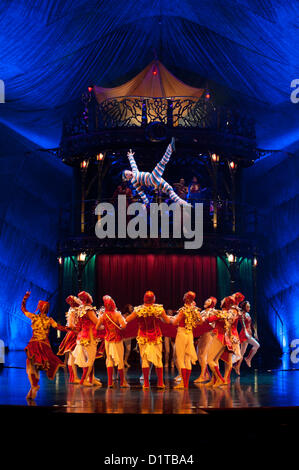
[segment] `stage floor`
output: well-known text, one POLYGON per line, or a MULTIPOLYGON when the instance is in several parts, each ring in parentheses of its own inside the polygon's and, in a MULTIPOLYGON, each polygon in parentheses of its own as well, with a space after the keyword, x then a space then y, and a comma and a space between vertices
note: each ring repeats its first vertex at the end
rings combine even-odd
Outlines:
MULTIPOLYGON (((225 386, 213 389, 203 385, 197 386, 191 383, 189 391, 173 389, 175 372, 170 369, 165 372, 165 378, 166 390, 160 390, 156 388, 156 376, 154 370, 152 374, 152 385, 150 391, 143 391, 139 380, 140 372, 137 367, 133 367, 128 370, 127 379, 131 387, 127 389, 120 389, 117 382, 115 389, 106 389, 106 374, 102 363, 96 373, 103 383, 103 387, 94 387, 90 388, 77 385, 71 385, 67 383, 67 376, 61 368, 54 381, 48 380, 45 374, 41 372, 40 388, 36 400, 32 402, 26 400, 29 384, 25 369, 25 352, 7 354, 5 367, 0 370, 0 405, 12 405, 48 407, 55 411, 78 413, 92 413, 119 414, 123 413, 136 414, 203 414, 208 413, 215 409, 243 409, 267 407, 299 407, 299 370, 249 370, 244 368, 240 378, 233 373, 231 386, 225 386)), ((196 370, 192 373, 191 380, 199 376, 196 370)))

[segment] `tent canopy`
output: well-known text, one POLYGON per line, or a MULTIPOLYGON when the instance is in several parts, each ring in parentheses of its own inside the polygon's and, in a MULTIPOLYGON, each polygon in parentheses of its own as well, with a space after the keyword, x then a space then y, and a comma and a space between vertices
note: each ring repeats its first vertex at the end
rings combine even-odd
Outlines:
POLYGON ((161 97, 184 96, 201 97, 204 91, 204 89, 192 87, 187 85, 178 79, 166 69, 166 67, 159 61, 152 61, 149 65, 133 78, 124 84, 113 88, 106 88, 95 86, 94 91, 96 98, 99 103, 109 98, 135 96, 146 97, 161 97))

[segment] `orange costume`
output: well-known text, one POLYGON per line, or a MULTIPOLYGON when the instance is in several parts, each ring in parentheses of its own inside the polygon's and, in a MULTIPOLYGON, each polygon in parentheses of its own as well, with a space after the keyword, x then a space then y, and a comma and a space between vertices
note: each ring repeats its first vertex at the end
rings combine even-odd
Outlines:
POLYGON ((199 308, 195 306, 195 300, 196 294, 190 290, 184 296, 184 306, 179 309, 175 318, 172 318, 172 324, 178 327, 175 343, 175 348, 178 368, 184 382, 178 384, 173 388, 188 388, 192 367, 197 361, 197 354, 194 345, 193 330, 198 324, 202 323, 202 321, 199 308))
POLYGON ((26 302, 31 293, 27 292, 24 297, 22 302, 21 309, 26 316, 31 319, 31 326, 33 331, 33 335, 25 349, 27 357, 26 365, 26 369, 31 386, 31 388, 27 396, 30 399, 34 399, 39 388, 39 371, 44 369, 49 379, 53 380, 59 367, 64 367, 64 363, 53 353, 49 340, 49 335, 50 327, 64 331, 68 331, 69 329, 60 325, 53 320, 53 318, 47 316, 49 308, 49 303, 44 301, 39 301, 37 309, 40 313, 37 314, 29 312, 26 308, 26 302))
POLYGON ((138 326, 137 341, 139 348, 141 358, 144 381, 143 389, 149 388, 149 370, 150 364, 155 364, 158 380, 157 384, 158 388, 164 388, 163 375, 162 350, 162 332, 160 327, 159 320, 162 320, 166 323, 170 323, 170 318, 166 314, 163 306, 159 304, 155 304, 155 296, 153 292, 147 291, 144 296, 144 304, 134 308, 133 313, 126 318, 127 323, 137 318, 138 322, 138 326))
POLYGON ((97 323, 97 328, 102 325, 105 327, 105 340, 106 362, 108 381, 108 387, 113 387, 113 367, 117 365, 120 379, 120 387, 129 387, 124 376, 124 349, 123 340, 121 332, 121 329, 126 327, 126 321, 119 311, 118 312, 114 301, 110 296, 106 295, 103 297, 104 305, 104 310, 97 323))

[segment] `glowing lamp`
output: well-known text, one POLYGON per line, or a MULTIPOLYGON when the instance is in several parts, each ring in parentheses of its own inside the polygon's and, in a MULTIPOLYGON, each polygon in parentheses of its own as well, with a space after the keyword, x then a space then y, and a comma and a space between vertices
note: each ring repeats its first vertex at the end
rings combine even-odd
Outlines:
POLYGON ((214 153, 211 155, 211 158, 214 163, 218 163, 219 161, 219 155, 218 155, 214 153))
POLYGON ((87 160, 83 160, 80 164, 81 169, 86 170, 88 166, 89 162, 87 160))
POLYGON ((234 161, 230 161, 229 164, 229 165, 232 170, 236 169, 236 165, 237 166, 235 162, 234 161))
POLYGON ((93 87, 91 86, 88 87, 88 92, 91 93, 93 89, 93 87))
POLYGON ((154 65, 153 70, 153 72, 152 72, 155 77, 157 74, 157 69, 154 65))
POLYGON ((83 253, 80 253, 77 257, 78 262, 80 262, 84 263, 86 258, 86 253, 82 252, 83 253))
POLYGON ((206 92, 205 97, 208 101, 209 100, 211 96, 209 92, 206 92))
POLYGON ((61 265, 63 261, 62 257, 59 257, 58 259, 58 263, 61 265))
POLYGON ((229 262, 230 263, 236 262, 235 261, 235 255, 231 254, 227 254, 227 258, 229 262))
POLYGON ((253 266, 256 267, 258 263, 257 259, 255 256, 253 259, 253 266))
POLYGON ((98 153, 96 157, 97 161, 102 161, 104 158, 104 154, 102 153, 98 153))

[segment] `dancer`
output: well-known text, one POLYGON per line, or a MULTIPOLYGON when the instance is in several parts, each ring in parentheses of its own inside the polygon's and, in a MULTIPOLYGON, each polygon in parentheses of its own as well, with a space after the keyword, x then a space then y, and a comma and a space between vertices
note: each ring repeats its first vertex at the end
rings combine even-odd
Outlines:
POLYGON ((239 338, 231 334, 231 327, 238 317, 237 309, 231 309, 235 304, 235 299, 231 296, 230 296, 223 299, 221 303, 222 312, 216 311, 218 312, 205 320, 210 323, 215 322, 215 327, 213 331, 213 339, 210 345, 208 353, 208 364, 213 376, 211 381, 206 385, 218 386, 230 384, 230 375, 232 368, 232 363, 233 353, 237 356, 240 355, 239 338), (223 378, 219 369, 219 360, 221 358, 226 364, 225 375, 223 378))
POLYGON ((241 310, 241 316, 242 328, 239 334, 240 341, 241 345, 241 356, 240 360, 236 363, 235 368, 236 373, 240 376, 240 369, 243 358, 250 368, 252 359, 256 353, 260 346, 260 345, 256 338, 256 333, 253 337, 252 326, 252 320, 250 314, 249 315, 250 309, 250 303, 244 299, 239 306, 241 310), (249 343, 253 347, 245 359, 244 357, 245 353, 249 343))
POLYGON ((105 310, 98 320, 96 328, 98 329, 103 324, 106 332, 105 337, 106 362, 108 381, 108 388, 113 387, 113 367, 117 366, 120 379, 120 387, 123 388, 129 386, 126 381, 124 375, 124 350, 123 341, 121 333, 121 329, 126 327, 126 321, 119 311, 118 312, 114 301, 110 296, 106 295, 103 298, 105 310))
POLYGON ((66 298, 66 302, 71 306, 66 314, 67 326, 72 329, 66 335, 60 345, 57 355, 66 355, 67 359, 68 368, 69 374, 69 383, 79 383, 80 381, 77 374, 77 368, 75 364, 75 359, 73 355, 73 352, 76 346, 77 337, 78 329, 76 332, 78 321, 78 311, 81 304, 80 299, 72 295, 71 295, 66 298))
MULTIPOLYGON (((124 364, 125 367, 129 368, 130 366, 130 364, 128 362, 129 357, 131 352, 131 345, 132 339, 130 338, 128 338, 123 340, 125 349, 124 364)), ((124 307, 123 312, 123 317, 126 319, 133 311, 133 306, 130 304, 128 304, 124 307)))
POLYGON ((134 153, 131 149, 127 154, 131 167, 132 171, 126 170, 123 173, 123 179, 130 182, 135 188, 142 200, 145 206, 149 205, 149 201, 142 188, 142 187, 153 188, 166 194, 173 201, 182 205, 189 205, 186 201, 182 199, 175 193, 173 189, 162 177, 163 173, 172 153, 175 149, 175 139, 173 138, 168 146, 164 155, 160 162, 156 166, 152 172, 140 172, 134 158, 134 153))
POLYGON ((50 326, 61 331, 69 331, 69 328, 61 326, 50 317, 47 316, 49 309, 49 302, 39 300, 36 311, 40 313, 32 313, 27 310, 26 306, 27 300, 31 293, 27 291, 21 303, 21 310, 27 317, 31 319, 31 326, 33 331, 33 335, 25 349, 27 357, 26 364, 26 370, 31 386, 27 398, 34 400, 40 387, 38 383, 40 376, 40 370, 44 370, 46 373, 49 379, 53 380, 59 367, 64 367, 64 363, 53 353, 49 340, 49 336, 50 326))
POLYGON ((213 329, 215 325, 207 322, 206 319, 211 316, 217 314, 215 307, 217 303, 217 299, 214 297, 210 297, 205 301, 204 306, 204 310, 201 311, 201 317, 204 322, 203 333, 199 338, 197 346, 197 350, 198 360, 201 367, 201 371, 200 376, 193 383, 202 383, 206 381, 210 378, 207 365, 208 365, 208 353, 211 343, 213 339, 213 329))
POLYGON ((139 348, 142 365, 142 369, 144 380, 143 389, 149 389, 149 376, 150 364, 155 365, 158 380, 157 384, 158 388, 165 388, 163 377, 162 348, 162 332, 159 324, 159 320, 162 320, 166 323, 170 324, 170 319, 167 315, 162 305, 155 303, 155 296, 153 292, 147 291, 144 296, 144 304, 134 308, 133 313, 127 317, 126 321, 128 323, 136 318, 138 319, 138 326, 137 341, 139 348))
POLYGON ((196 351, 194 346, 193 329, 202 322, 199 308, 195 304, 196 293, 189 291, 183 296, 184 306, 179 309, 175 318, 172 318, 171 323, 176 326, 178 325, 178 329, 175 342, 175 346, 177 361, 179 372, 182 377, 183 381, 173 387, 176 389, 188 388, 191 373, 192 365, 196 363, 197 359, 196 351))
POLYGON ((100 380, 94 377, 94 363, 97 351, 97 339, 98 333, 96 327, 98 320, 95 312, 96 307, 92 306, 93 299, 89 293, 83 291, 78 294, 78 297, 83 304, 79 307, 78 316, 78 328, 77 343, 75 348, 73 351, 73 355, 75 359, 75 364, 83 369, 83 373, 80 382, 80 384, 85 386, 102 385, 100 380))
MULTIPOLYGON (((164 338, 165 358, 165 364, 164 368, 167 369, 169 368, 169 364, 170 354, 171 352, 171 367, 173 370, 175 363, 175 359, 174 342, 175 342, 174 338, 168 337, 170 336, 165 336, 164 338)), ((173 317, 174 313, 173 310, 169 309, 168 308, 167 313, 168 317, 173 317)))

